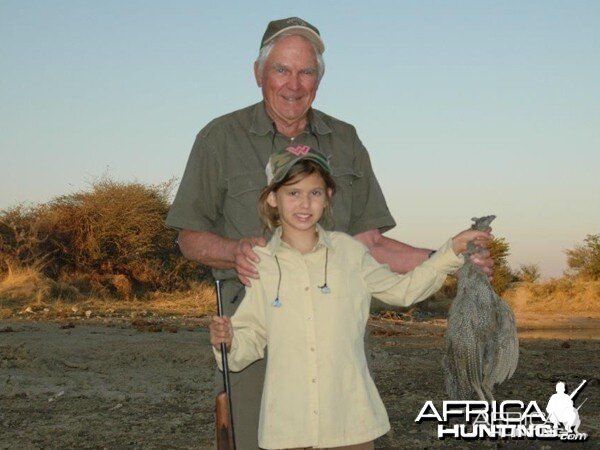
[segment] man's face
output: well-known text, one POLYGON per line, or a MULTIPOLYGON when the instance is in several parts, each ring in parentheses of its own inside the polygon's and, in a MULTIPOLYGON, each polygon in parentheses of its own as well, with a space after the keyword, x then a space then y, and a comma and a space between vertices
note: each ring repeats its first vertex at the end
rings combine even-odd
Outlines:
POLYGON ((276 42, 267 59, 262 74, 258 73, 255 66, 255 73, 258 84, 262 89, 268 115, 276 122, 282 122, 289 125, 305 118, 308 111, 315 97, 318 86, 318 75, 316 54, 312 46, 304 37, 292 35, 281 38, 276 42))

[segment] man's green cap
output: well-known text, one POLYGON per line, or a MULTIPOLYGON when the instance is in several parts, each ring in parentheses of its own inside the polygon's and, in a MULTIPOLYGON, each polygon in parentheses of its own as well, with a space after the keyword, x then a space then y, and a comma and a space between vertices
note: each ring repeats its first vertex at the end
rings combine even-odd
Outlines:
POLYGON ((260 49, 261 48, 278 36, 284 33, 300 35, 308 39, 315 44, 320 54, 324 53, 325 47, 318 29, 309 23, 298 17, 292 17, 284 19, 276 20, 269 23, 261 41, 260 49))
POLYGON ((265 172, 266 172, 268 184, 281 181, 287 174, 294 164, 300 161, 305 160, 313 161, 321 166, 328 174, 332 174, 332 170, 325 155, 305 145, 299 145, 297 146, 290 146, 271 155, 267 164, 265 172))

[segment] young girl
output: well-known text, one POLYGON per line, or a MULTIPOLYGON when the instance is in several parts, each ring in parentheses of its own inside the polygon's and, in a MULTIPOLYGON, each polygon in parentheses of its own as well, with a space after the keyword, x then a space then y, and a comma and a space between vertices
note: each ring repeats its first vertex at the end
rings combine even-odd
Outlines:
POLYGON ((390 430, 387 414, 367 367, 363 341, 372 295, 393 305, 408 306, 426 298, 438 290, 448 274, 461 267, 467 242, 474 239, 478 245, 486 245, 491 238, 490 233, 467 230, 450 239, 426 261, 409 273, 402 275, 391 272, 387 265, 378 264, 361 243, 344 233, 325 231, 318 223, 328 213, 335 188, 326 156, 304 146, 288 148, 271 156, 267 169, 268 185, 260 196, 259 212, 266 226, 274 232, 267 246, 253 248, 260 257, 258 268, 260 277, 247 289, 245 298, 231 319, 214 317, 210 327, 211 342, 220 365, 220 343, 226 343, 229 350, 229 368, 236 372, 263 357, 266 345, 269 351, 259 422, 259 446, 265 449, 324 448, 373 449, 373 440, 390 430))

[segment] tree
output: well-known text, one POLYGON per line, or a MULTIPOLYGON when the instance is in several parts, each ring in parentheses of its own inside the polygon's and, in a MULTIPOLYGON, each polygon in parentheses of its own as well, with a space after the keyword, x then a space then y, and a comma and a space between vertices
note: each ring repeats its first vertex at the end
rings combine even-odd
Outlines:
POLYGON ((566 250, 567 258, 567 263, 569 267, 569 274, 573 274, 596 280, 600 279, 600 234, 593 235, 587 235, 583 245, 577 245, 574 249, 566 250))
POLYGON ((513 281, 514 277, 507 260, 507 258, 510 254, 510 246, 504 238, 496 238, 490 243, 489 250, 494 260, 494 264, 492 285, 494 289, 498 294, 502 294, 508 287, 509 284, 513 281))
MULTIPOLYGON (((509 254, 510 247, 504 238, 496 238, 491 243, 488 249, 494 261, 492 286, 496 292, 500 295, 507 289, 510 283, 514 281, 515 275, 511 270, 507 260, 509 254)), ((442 288, 443 295, 447 298, 454 298, 457 293, 457 282, 455 277, 449 277, 442 288)))
POLYGON ((515 275, 515 276, 518 281, 527 282, 533 283, 538 281, 541 275, 539 267, 537 264, 521 264, 519 269, 515 275))

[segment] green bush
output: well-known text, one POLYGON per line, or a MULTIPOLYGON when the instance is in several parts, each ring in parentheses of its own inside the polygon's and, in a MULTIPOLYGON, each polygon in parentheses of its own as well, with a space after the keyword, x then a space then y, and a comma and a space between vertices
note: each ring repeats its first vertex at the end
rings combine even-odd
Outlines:
POLYGON ((522 264, 517 272, 516 271, 515 277, 516 281, 534 283, 538 281, 541 277, 541 273, 538 264, 522 264))
POLYGON ((492 285, 495 291, 500 295, 508 288, 509 284, 513 281, 514 277, 507 260, 507 258, 510 254, 510 246, 504 238, 495 238, 492 242, 489 248, 491 254, 494 260, 493 276, 492 285))
POLYGON ((568 275, 576 275, 593 280, 600 280, 600 233, 593 235, 587 235, 583 245, 577 245, 574 249, 566 250, 568 268, 568 275))
POLYGON ((25 267, 34 265, 42 270, 43 274, 55 280, 70 281, 82 291, 100 291, 127 297, 157 290, 168 291, 186 288, 189 282, 198 280, 207 273, 206 269, 186 260, 181 255, 175 243, 177 232, 166 227, 164 223, 169 207, 169 196, 173 183, 169 182, 159 185, 146 185, 139 183, 122 183, 104 178, 92 184, 91 190, 59 197, 45 204, 29 207, 20 206, 0 212, 0 271, 7 271, 9 267, 18 266, 25 267))
MULTIPOLYGON (((496 238, 491 243, 489 247, 490 254, 494 260, 492 287, 500 295, 506 290, 513 281, 515 276, 512 272, 508 263, 507 259, 510 247, 504 238, 496 238)), ((457 279, 454 277, 448 277, 441 289, 442 296, 446 298, 454 298, 457 293, 457 279)))

